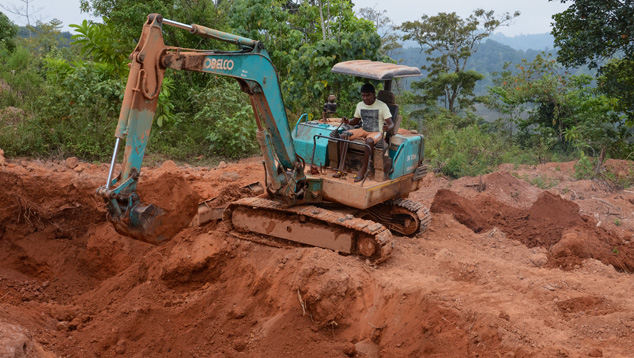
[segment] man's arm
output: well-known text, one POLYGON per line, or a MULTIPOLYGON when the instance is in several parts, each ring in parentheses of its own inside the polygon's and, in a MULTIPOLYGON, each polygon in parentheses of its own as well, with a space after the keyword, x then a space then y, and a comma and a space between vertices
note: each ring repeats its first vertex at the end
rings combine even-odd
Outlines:
POLYGON ((354 118, 350 120, 349 121, 345 116, 343 120, 345 124, 356 125, 360 122, 361 119, 359 118, 354 118))
POLYGON ((345 124, 356 125, 361 121, 360 114, 360 108, 359 108, 362 102, 358 103, 355 109, 354 116, 353 114, 353 118, 354 119, 348 120, 345 118, 344 117, 344 122, 345 124))
POLYGON ((390 117, 385 119, 383 127, 383 132, 389 132, 393 130, 395 125, 394 124, 393 120, 392 122, 392 117, 390 117))

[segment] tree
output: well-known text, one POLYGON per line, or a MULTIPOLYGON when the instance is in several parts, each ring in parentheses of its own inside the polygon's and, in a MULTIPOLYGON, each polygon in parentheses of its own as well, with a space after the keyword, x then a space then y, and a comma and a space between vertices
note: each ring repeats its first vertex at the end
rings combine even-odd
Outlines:
POLYGON ((104 63, 111 68, 113 73, 121 75, 127 74, 127 60, 130 50, 122 45, 125 45, 115 39, 114 34, 114 29, 117 28, 107 21, 104 23, 95 23, 84 20, 81 24, 71 24, 70 27, 74 28, 76 33, 71 37, 74 41, 72 45, 80 47, 81 54, 86 57, 92 59, 96 62, 104 63))
POLYGON ((508 116, 510 124, 516 124, 520 131, 520 141, 526 146, 544 145, 550 149, 556 145, 567 151, 583 150, 593 155, 603 157, 607 154, 617 157, 623 157, 622 149, 627 147, 626 140, 627 133, 624 128, 622 119, 616 111, 616 101, 601 93, 590 85, 593 79, 590 75, 573 76, 549 55, 538 55, 531 63, 525 59, 511 71, 509 63, 502 72, 495 74, 494 87, 490 88, 489 95, 492 107, 499 109, 508 116), (525 110, 524 116, 518 115, 525 110))
POLYGON ((446 104, 446 108, 455 115, 458 109, 467 107, 472 103, 473 91, 476 82, 484 76, 474 71, 464 71, 467 63, 472 54, 476 52, 482 40, 487 37, 498 27, 508 25, 513 18, 519 16, 519 11, 513 14, 505 13, 501 18, 496 18, 493 11, 485 11, 478 8, 467 19, 462 19, 455 13, 440 13, 434 16, 423 15, 420 21, 405 22, 398 28, 405 33, 402 40, 414 40, 419 44, 421 51, 428 55, 427 59, 431 64, 421 67, 428 72, 428 78, 419 85, 427 99, 444 96, 446 104))
POLYGON ((322 106, 329 94, 337 95, 340 113, 352 113, 353 106, 359 99, 359 80, 351 76, 336 75, 331 72, 332 66, 338 62, 363 59, 376 60, 381 58, 380 51, 381 41, 373 23, 354 14, 351 3, 346 0, 330 0, 323 23, 320 19, 319 10, 308 1, 302 2, 289 19, 290 26, 301 31, 304 35, 300 46, 287 49, 291 63, 286 74, 282 74, 283 88, 289 107, 295 112, 321 113, 322 106), (323 39, 322 24, 327 24, 326 39, 323 39))
POLYGON ((25 42, 26 45, 33 54, 43 57, 55 49, 57 49, 61 41, 60 30, 62 26, 62 21, 54 18, 50 21, 45 23, 40 21, 36 21, 36 26, 28 26, 30 33, 34 33, 35 35, 28 38, 25 42))
POLYGON ((558 60, 563 64, 569 66, 579 66, 587 63, 590 68, 596 68, 605 60, 610 58, 619 53, 626 57, 634 56, 634 43, 631 38, 634 34, 634 25, 631 20, 634 16, 634 8, 629 1, 607 0, 561 0, 562 3, 571 2, 569 8, 563 12, 552 16, 555 21, 552 32, 555 39, 555 46, 559 47, 558 60))
POLYGON ((555 21, 552 33, 555 38, 555 46, 559 47, 558 59, 563 65, 572 67, 587 64, 591 68, 600 67, 599 73, 603 76, 599 84, 603 92, 618 99, 620 110, 628 114, 628 123, 631 127, 634 123, 634 77, 631 69, 634 65, 632 57, 634 53, 634 24, 631 20, 634 16, 634 8, 630 1, 604 0, 561 0, 562 3, 571 2, 569 8, 563 12, 552 16, 555 21))
POLYGON ((337 95, 341 113, 347 113, 352 102, 358 102, 358 86, 354 77, 332 74, 331 67, 338 62, 356 59, 366 59, 375 60, 379 59, 380 37, 376 34, 376 29, 370 21, 356 17, 348 0, 313 1, 247 0, 234 0, 231 7, 229 24, 235 33, 250 38, 262 41, 270 54, 279 74, 286 105, 295 113, 310 112, 315 114, 320 113, 323 104, 330 93, 337 95))
POLYGON ((377 31, 381 38, 381 52, 387 56, 397 49, 402 48, 402 45, 398 42, 400 38, 395 32, 395 26, 391 19, 387 15, 387 10, 380 11, 376 10, 376 6, 372 8, 366 7, 358 10, 360 16, 373 22, 377 31))
POLYGON ((0 8, 1 8, 8 12, 21 17, 25 18, 27 27, 31 25, 31 17, 36 13, 42 10, 42 7, 38 8, 34 8, 33 4, 35 0, 20 0, 24 5, 6 4, 0 4, 0 8))
POLYGON ((15 49, 15 38, 18 31, 18 27, 4 14, 0 11, 0 49, 2 48, 2 44, 10 53, 15 49))
POLYGON ((19 0, 25 5, 5 4, 0 4, 0 8, 1 8, 8 12, 26 19, 26 25, 29 31, 29 37, 31 37, 31 17, 36 13, 42 10, 42 7, 38 8, 34 8, 33 4, 34 0, 19 0))

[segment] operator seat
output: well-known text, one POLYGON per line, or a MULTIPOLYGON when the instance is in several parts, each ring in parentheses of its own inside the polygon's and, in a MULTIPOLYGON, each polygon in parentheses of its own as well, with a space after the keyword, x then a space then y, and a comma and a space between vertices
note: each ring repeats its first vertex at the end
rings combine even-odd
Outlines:
POLYGON ((391 113, 393 122, 394 122, 394 129, 387 134, 387 139, 389 142, 389 137, 398 133, 400 126, 402 118, 399 114, 399 105, 395 103, 395 96, 393 92, 384 90, 379 90, 376 97, 379 100, 385 103, 388 107, 391 113))
MULTIPOLYGON (((371 157, 373 167, 370 174, 375 180, 380 181, 387 180, 392 166, 392 159, 385 154, 389 149, 390 139, 393 135, 397 134, 403 117, 399 115, 399 106, 395 102, 395 95, 391 91, 379 90, 377 94, 376 98, 385 103, 389 108, 394 124, 394 128, 386 134, 385 141, 387 145, 386 148, 379 148, 375 147, 371 157)), ((338 146, 334 141, 329 144, 329 156, 330 162, 335 168, 338 164, 339 159, 338 146)), ((365 139, 357 139, 358 144, 351 143, 348 149, 359 153, 363 153, 365 139)))

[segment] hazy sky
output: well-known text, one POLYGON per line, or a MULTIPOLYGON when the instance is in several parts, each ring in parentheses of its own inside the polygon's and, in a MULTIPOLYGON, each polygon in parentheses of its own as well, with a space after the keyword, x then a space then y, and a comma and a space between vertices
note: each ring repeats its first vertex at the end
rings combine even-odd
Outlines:
POLYGON ((467 17, 476 9, 493 10, 500 15, 507 12, 512 14, 516 11, 520 11, 521 15, 515 19, 510 26, 500 28, 495 32, 500 32, 508 36, 514 36, 524 34, 546 33, 551 31, 551 15, 567 10, 568 4, 561 4, 559 0, 551 2, 547 0, 431 0, 391 0, 387 1, 367 0, 355 0, 356 8, 370 7, 378 11, 386 10, 389 18, 397 25, 405 21, 411 21, 418 20, 424 14, 432 16, 442 12, 448 13, 455 12, 462 17, 467 17))
MULTIPOLYGON (((522 34, 530 34, 550 32, 551 16, 566 9, 567 4, 561 4, 558 0, 551 2, 544 0, 444 0, 391 0, 387 1, 367 0, 354 0, 356 9, 363 7, 371 7, 378 11, 387 10, 387 15, 397 24, 407 21, 418 20, 424 13, 431 16, 441 12, 455 12, 462 17, 466 17, 477 8, 494 11, 499 14, 506 12, 512 13, 518 9, 521 13, 520 17, 516 18, 513 24, 498 30, 507 36, 514 36, 522 34)), ((33 16, 32 20, 39 19, 46 22, 54 18, 63 21, 64 29, 70 31, 69 24, 78 23, 90 16, 79 11, 79 0, 33 0, 32 3, 35 9, 42 9, 33 16)), ((13 21, 19 25, 25 25, 26 21, 20 17, 2 11, 13 21)), ((0 0, 0 4, 7 6, 16 5, 21 6, 25 5, 19 0, 0 0)), ((204 25, 213 26, 213 24, 201 24, 204 25)))

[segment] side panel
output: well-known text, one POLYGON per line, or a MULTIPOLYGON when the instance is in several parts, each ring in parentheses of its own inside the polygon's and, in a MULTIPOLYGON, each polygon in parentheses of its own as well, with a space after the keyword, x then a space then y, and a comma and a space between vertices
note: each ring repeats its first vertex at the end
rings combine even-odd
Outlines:
POLYGON ((312 164, 319 166, 324 166, 328 164, 328 151, 327 153, 328 140, 324 138, 317 138, 316 145, 313 139, 315 135, 320 135, 327 136, 337 127, 333 127, 325 123, 310 122, 306 123, 299 123, 292 131, 293 140, 296 153, 304 159, 307 165, 312 164), (313 161, 313 148, 315 148, 314 159, 314 164, 313 161))
POLYGON ((422 181, 412 181, 413 174, 409 174, 394 180, 390 180, 372 185, 368 185, 362 186, 358 183, 354 183, 347 181, 336 180, 328 177, 322 177, 322 183, 323 187, 322 194, 324 200, 329 201, 336 202, 359 209, 366 209, 387 200, 406 197, 409 193, 418 189, 422 181))
POLYGON ((423 144, 422 138, 419 136, 405 136, 397 135, 392 138, 390 145, 390 156, 393 160, 393 167, 394 169, 389 179, 395 179, 414 172, 418 166, 421 159, 421 148, 423 144))

